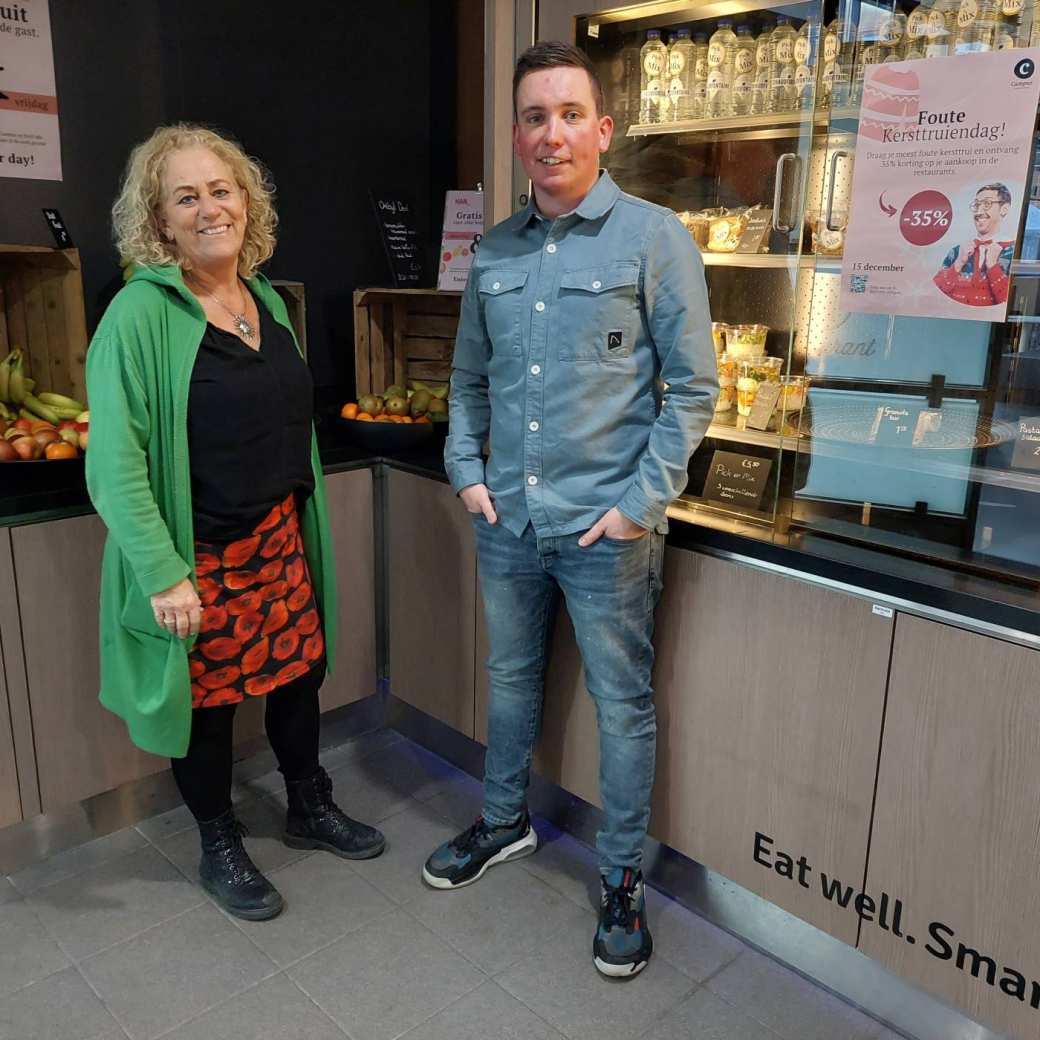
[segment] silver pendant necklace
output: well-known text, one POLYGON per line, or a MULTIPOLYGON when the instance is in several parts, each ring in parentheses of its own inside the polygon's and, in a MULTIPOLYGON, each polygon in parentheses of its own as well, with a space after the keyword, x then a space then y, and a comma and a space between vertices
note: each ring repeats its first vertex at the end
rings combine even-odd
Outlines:
POLYGON ((225 303, 211 291, 200 285, 201 290, 222 307, 230 316, 239 335, 249 340, 255 339, 257 333, 256 328, 243 312, 236 312, 225 303))

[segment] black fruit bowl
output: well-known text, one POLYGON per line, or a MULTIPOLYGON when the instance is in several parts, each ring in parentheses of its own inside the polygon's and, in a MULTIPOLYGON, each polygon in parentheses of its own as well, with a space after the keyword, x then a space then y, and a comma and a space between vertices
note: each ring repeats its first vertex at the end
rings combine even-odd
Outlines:
POLYGON ((56 460, 11 461, 0 463, 0 495, 9 496, 66 490, 70 488, 85 488, 84 456, 72 459, 56 460))
POLYGON ((354 420, 339 418, 338 422, 340 426, 355 443, 371 451, 378 452, 401 452, 418 448, 434 436, 434 425, 429 423, 410 424, 354 420))

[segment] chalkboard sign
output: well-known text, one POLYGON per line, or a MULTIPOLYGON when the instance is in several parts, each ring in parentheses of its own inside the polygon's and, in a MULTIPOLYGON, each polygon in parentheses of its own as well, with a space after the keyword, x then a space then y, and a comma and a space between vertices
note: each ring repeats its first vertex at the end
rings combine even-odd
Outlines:
POLYGON ((893 406, 884 405, 878 406, 869 438, 870 442, 880 446, 911 447, 915 442, 915 436, 919 419, 924 409, 918 405, 907 405, 893 406))
POLYGON ((379 193, 372 191, 371 197, 390 267, 393 287, 398 288, 416 288, 425 287, 429 284, 424 245, 416 228, 414 207, 411 199, 405 195, 394 193, 379 193))
POLYGON ((1033 470, 1040 470, 1040 417, 1020 418, 1018 426, 1018 434, 1011 463, 1013 467, 1023 468, 1033 470))
POLYGON ((772 466, 772 460, 718 450, 713 455, 702 496, 707 500, 721 502, 744 509, 759 510, 772 466))

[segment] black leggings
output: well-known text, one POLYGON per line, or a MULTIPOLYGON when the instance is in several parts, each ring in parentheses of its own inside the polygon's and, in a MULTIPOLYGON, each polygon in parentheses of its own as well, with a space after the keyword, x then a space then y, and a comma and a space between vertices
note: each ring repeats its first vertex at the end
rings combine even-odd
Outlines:
MULTIPOLYGON (((184 758, 170 760, 175 780, 185 802, 197 821, 210 821, 231 809, 233 721, 237 704, 194 708, 188 753, 184 758)), ((283 775, 288 782, 312 777, 319 769, 318 744, 320 721, 319 691, 326 669, 323 660, 302 677, 268 694, 265 707, 265 729, 283 775)))

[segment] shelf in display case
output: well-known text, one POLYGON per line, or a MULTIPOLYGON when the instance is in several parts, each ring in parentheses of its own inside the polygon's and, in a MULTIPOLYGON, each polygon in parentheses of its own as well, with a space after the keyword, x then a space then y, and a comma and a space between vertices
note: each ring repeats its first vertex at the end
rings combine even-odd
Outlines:
POLYGON ((628 137, 689 134, 717 135, 729 138, 744 135, 760 137, 797 137, 810 126, 828 128, 831 133, 856 133, 856 125, 844 127, 844 123, 858 124, 859 111, 855 109, 820 109, 815 112, 771 113, 712 119, 695 119, 653 124, 631 124, 626 132, 628 137))
POLYGON ((812 266, 815 261, 814 255, 778 254, 731 253, 709 252, 702 250, 701 255, 705 266, 716 266, 746 268, 786 269, 795 266, 812 266))
POLYGON ((738 416, 734 409, 727 413, 717 413, 705 436, 713 439, 768 448, 780 448, 793 451, 804 438, 788 425, 784 434, 777 432, 753 430, 745 427, 743 418, 738 416))

